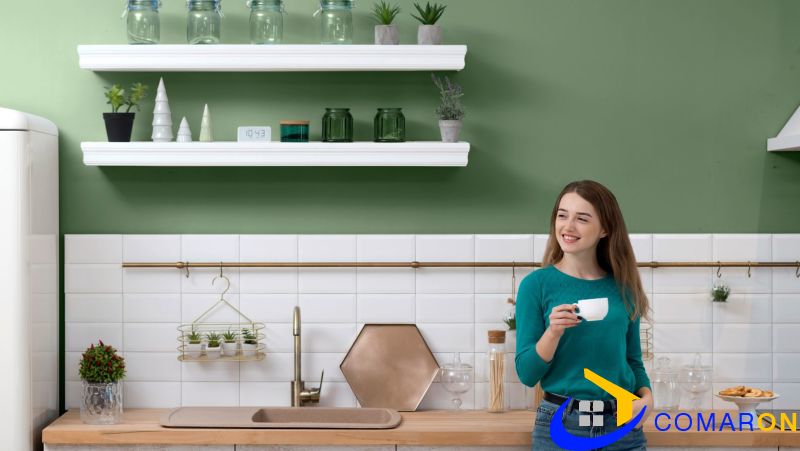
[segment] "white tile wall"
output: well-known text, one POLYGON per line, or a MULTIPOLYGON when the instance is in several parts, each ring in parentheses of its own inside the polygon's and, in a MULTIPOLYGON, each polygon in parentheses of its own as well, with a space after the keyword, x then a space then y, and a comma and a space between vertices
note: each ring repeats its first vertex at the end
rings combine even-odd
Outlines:
MULTIPOLYGON (((191 269, 189 278, 177 270, 120 269, 121 261, 295 262, 300 261, 541 261, 548 239, 548 234, 505 235, 69 235, 65 237, 65 341, 67 408, 79 405, 78 358, 87 345, 100 339, 120 349, 126 357, 129 372, 124 385, 126 407, 169 407, 180 405, 289 405, 289 382, 293 373, 291 309, 300 304, 303 314, 303 378, 314 386, 324 368, 323 405, 355 406, 357 402, 338 366, 361 326, 367 322, 416 323, 439 362, 449 361, 455 351, 476 368, 475 387, 463 396, 465 408, 485 408, 485 379, 482 375, 487 330, 505 327, 502 320, 511 290, 510 269, 450 269, 369 268, 349 269, 224 269, 232 283, 226 299, 253 319, 266 323, 267 358, 260 362, 200 364, 176 361, 176 327, 183 321, 190 321, 219 299, 224 283, 211 284, 219 269, 191 269)), ((722 268, 722 280, 733 288, 727 303, 711 303, 708 292, 717 279, 715 269, 642 269, 642 282, 653 306, 655 354, 671 358, 674 366, 689 364, 699 351, 704 364, 714 366, 714 390, 741 383, 775 389, 782 396, 772 404, 774 408, 800 408, 800 280, 793 269, 751 269, 722 268)), ((800 234, 632 234, 631 241, 638 261, 795 261, 800 259, 800 234)), ((452 398, 435 382, 422 404, 421 408, 447 408, 452 398)), ((509 394, 522 405, 525 392, 512 369, 509 373, 509 394)), ((708 393, 702 400, 705 407, 726 407, 708 393)), ((213 312, 215 320, 233 320, 229 313, 213 312)), ((517 268, 518 284, 532 268, 517 268)), ((513 352, 509 352, 509 366, 513 369, 513 352)))

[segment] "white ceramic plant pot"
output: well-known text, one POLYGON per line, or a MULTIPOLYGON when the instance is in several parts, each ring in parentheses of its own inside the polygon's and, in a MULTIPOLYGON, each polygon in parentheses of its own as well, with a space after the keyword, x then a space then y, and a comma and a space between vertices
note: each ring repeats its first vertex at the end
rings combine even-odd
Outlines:
POLYGON ((219 346, 215 347, 207 346, 206 349, 206 358, 210 360, 217 359, 220 357, 220 353, 221 347, 219 346))
POLYGON ((458 142, 458 138, 462 127, 462 120, 440 120, 439 124, 442 140, 442 142, 451 143, 458 142))
POLYGON ((442 41, 442 31, 440 26, 436 25, 419 25, 418 32, 417 41, 418 45, 440 45, 442 41))
POLYGON ((241 346, 242 355, 245 356, 249 356, 251 357, 256 355, 258 345, 254 344, 242 343, 241 346))
POLYGON ((236 341, 230 342, 223 341, 222 344, 222 351, 225 356, 234 356, 237 354, 238 350, 238 344, 236 341))
POLYGON ((190 343, 185 345, 184 353, 186 357, 191 358, 198 358, 202 355, 203 351, 204 344, 200 343, 196 343, 194 344, 190 343))
POLYGON ((399 45, 399 34, 397 26, 394 23, 389 25, 376 25, 374 29, 375 45, 399 45))

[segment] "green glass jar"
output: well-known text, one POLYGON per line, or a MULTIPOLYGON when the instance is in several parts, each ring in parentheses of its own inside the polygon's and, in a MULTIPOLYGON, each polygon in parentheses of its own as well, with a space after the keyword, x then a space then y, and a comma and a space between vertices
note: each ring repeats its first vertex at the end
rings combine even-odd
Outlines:
POLYGON ((284 121, 280 121, 281 142, 309 142, 309 121, 302 121, 286 120, 284 121))
POLYGON ((353 119, 349 108, 326 108, 326 112, 322 119, 322 141, 327 142, 353 142, 353 119))
POLYGON ((187 26, 187 42, 190 44, 219 44, 221 41, 221 21, 222 17, 220 0, 187 0, 188 9, 187 26))
POLYGON ((252 44, 278 44, 282 42, 283 34, 283 0, 249 0, 248 4, 251 10, 249 23, 250 31, 250 40, 252 44))
POLYGON ((160 40, 160 22, 158 10, 160 4, 160 0, 128 0, 126 11, 127 21, 127 36, 129 44, 158 44, 160 40))
POLYGON ((374 120, 374 137, 376 142, 405 142, 405 119, 401 108, 379 108, 374 120))
POLYGON ((321 0, 319 13, 321 13, 321 44, 352 44, 353 38, 353 16, 352 12, 353 4, 353 0, 321 0))

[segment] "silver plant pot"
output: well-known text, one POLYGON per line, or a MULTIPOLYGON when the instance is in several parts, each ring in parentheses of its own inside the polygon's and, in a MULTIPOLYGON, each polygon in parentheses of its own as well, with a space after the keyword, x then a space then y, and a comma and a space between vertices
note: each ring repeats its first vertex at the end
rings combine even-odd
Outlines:
POLYGON ((417 41, 418 45, 440 45, 442 41, 442 30, 440 26, 436 25, 419 25, 418 32, 417 41))
POLYGON ((397 26, 394 23, 389 25, 376 25, 374 29, 374 33, 375 45, 399 45, 399 34, 397 26))
POLYGON ((442 142, 452 143, 454 142, 458 142, 458 138, 462 127, 462 120, 440 120, 439 123, 440 133, 441 131, 442 142))

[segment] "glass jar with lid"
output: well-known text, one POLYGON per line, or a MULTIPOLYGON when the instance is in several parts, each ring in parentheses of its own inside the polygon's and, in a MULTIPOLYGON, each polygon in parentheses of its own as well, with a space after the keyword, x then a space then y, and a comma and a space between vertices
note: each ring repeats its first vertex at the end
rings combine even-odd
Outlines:
POLYGON ((509 398, 507 393, 505 363, 506 350, 505 345, 506 332, 503 330, 488 330, 488 346, 486 366, 487 394, 487 411, 494 413, 506 412, 509 408, 509 398))
POLYGON ((326 108, 326 112, 323 117, 322 122, 322 142, 353 142, 353 119, 349 108, 326 108))
POLYGON ((247 4, 251 9, 249 22, 250 40, 252 44, 278 44, 282 42, 283 36, 283 10, 284 12, 283 0, 248 0, 247 4))
POLYGON ((158 10, 160 5, 160 0, 128 0, 125 13, 127 20, 127 36, 129 44, 158 44, 160 40, 160 22, 158 10))
POLYGON ((374 140, 377 142, 404 142, 406 133, 405 128, 405 119, 401 108, 379 108, 374 120, 374 140))
POLYGON ((662 357, 657 360, 657 366, 650 381, 653 388, 654 409, 662 411, 674 411, 678 409, 680 401, 680 393, 678 385, 678 371, 670 366, 670 359, 666 357, 662 357))
POLYGON ((353 16, 352 11, 354 4, 353 0, 320 0, 320 8, 317 12, 321 17, 321 44, 352 44, 353 38, 353 16))
POLYGON ((187 0, 188 11, 187 24, 187 42, 190 44, 219 44, 221 41, 221 27, 222 17, 220 0, 187 0))

